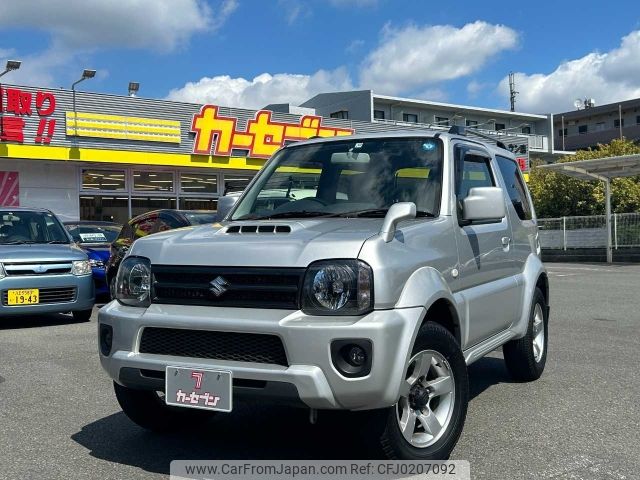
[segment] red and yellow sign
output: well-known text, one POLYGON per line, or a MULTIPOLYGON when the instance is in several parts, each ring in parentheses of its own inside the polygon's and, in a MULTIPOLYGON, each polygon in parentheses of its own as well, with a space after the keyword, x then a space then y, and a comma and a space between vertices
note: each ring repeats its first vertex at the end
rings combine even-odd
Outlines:
POLYGON ((302 117, 298 123, 274 122, 271 118, 272 112, 268 110, 261 110, 256 112, 254 119, 248 121, 246 131, 238 131, 237 126, 237 118, 218 115, 219 107, 212 105, 204 105, 198 114, 193 115, 191 130, 195 135, 193 153, 197 154, 210 155, 214 138, 215 140, 214 155, 230 156, 233 149, 249 150, 248 157, 268 158, 287 141, 296 141, 308 139, 316 136, 323 137, 344 136, 354 134, 354 129, 328 127, 321 125, 322 117, 308 115, 302 117))
POLYGON ((56 106, 56 98, 53 93, 44 91, 37 91, 35 96, 30 92, 15 88, 0 88, 0 110, 2 114, 0 121, 0 142, 12 142, 21 144, 25 143, 25 130, 26 124, 25 117, 31 117, 34 112, 38 115, 39 119, 34 142, 40 144, 50 144, 55 130, 56 120, 48 117, 54 114, 56 106), (14 114, 9 117, 5 114, 14 114))

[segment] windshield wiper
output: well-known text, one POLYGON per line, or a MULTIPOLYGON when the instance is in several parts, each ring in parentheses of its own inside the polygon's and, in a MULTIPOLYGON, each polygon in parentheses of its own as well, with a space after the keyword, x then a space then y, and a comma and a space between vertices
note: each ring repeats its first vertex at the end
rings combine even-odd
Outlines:
POLYGON ((0 244, 5 245, 12 245, 29 244, 33 244, 38 243, 33 241, 17 240, 19 241, 3 242, 0 244))
MULTIPOLYGON (((388 213, 388 208, 379 208, 377 209, 370 209, 347 212, 340 214, 340 216, 347 217, 359 217, 380 218, 384 217, 388 213)), ((416 213, 416 217, 429 217, 433 218, 436 216, 432 213, 424 210, 418 210, 416 213)))
POLYGON ((68 242, 60 240, 54 240, 46 242, 48 244, 68 244, 68 242))
POLYGON ((295 211, 276 213, 268 215, 260 216, 252 214, 246 215, 234 220, 264 220, 280 218, 300 218, 323 217, 334 217, 340 214, 315 211, 308 211, 304 210, 302 211, 295 211))

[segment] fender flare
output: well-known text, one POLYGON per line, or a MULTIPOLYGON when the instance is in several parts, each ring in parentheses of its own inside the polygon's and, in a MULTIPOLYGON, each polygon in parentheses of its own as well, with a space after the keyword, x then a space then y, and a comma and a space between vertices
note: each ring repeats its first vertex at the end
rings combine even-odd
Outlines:
MULTIPOLYGON (((541 276, 547 276, 546 270, 540 258, 536 254, 532 253, 527 257, 521 278, 523 283, 522 314, 519 320, 511 326, 510 330, 514 333, 514 338, 521 338, 526 335, 535 288, 541 276)), ((546 294, 548 298, 548 292, 542 292, 546 294)))

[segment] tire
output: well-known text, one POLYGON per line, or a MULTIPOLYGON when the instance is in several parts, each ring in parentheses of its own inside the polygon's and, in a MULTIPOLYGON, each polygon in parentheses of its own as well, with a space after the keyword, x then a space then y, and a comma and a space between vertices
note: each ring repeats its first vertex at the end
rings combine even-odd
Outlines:
POLYGON ((141 390, 128 388, 114 382, 114 389, 117 400, 126 416, 139 426, 148 430, 159 433, 178 431, 184 429, 195 426, 200 426, 202 422, 212 417, 216 413, 201 410, 167 406, 157 392, 150 390, 141 390))
POLYGON ((114 300, 115 299, 116 287, 116 276, 114 276, 110 279, 109 284, 109 296, 110 300, 114 300))
POLYGON ((90 320, 93 310, 89 309, 90 310, 74 311, 72 313, 75 322, 87 322, 90 320))
POLYGON ((513 379, 520 381, 530 381, 537 380, 542 374, 546 364, 548 340, 548 311, 545 299, 541 290, 536 288, 533 298, 526 335, 522 338, 510 341, 503 346, 503 350, 506 366, 513 379))
POLYGON ((412 352, 407 373, 405 389, 414 378, 416 382, 401 395, 398 404, 385 410, 381 418, 384 423, 384 428, 380 441, 384 454, 391 459, 408 460, 443 460, 448 459, 460 436, 465 422, 468 403, 468 376, 467 367, 459 345, 453 335, 441 325, 428 321, 420 328, 412 352), (416 418, 410 416, 412 411, 420 413, 416 418), (439 394, 433 392, 437 380, 439 394), (407 426, 405 435, 401 429, 403 425, 407 426), (427 397, 425 397, 425 383, 427 387, 427 397), (426 381, 422 374, 427 371, 426 381), (429 367, 418 368, 417 364, 429 367), (426 432, 429 424, 431 433, 426 432), (435 417, 438 423, 432 423, 435 417))

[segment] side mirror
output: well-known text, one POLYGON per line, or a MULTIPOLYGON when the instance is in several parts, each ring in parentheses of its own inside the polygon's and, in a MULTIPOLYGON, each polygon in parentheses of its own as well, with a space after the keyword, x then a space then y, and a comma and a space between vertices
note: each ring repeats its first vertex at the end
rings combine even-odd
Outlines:
POLYGON ((463 220, 468 221, 481 221, 498 220, 504 218, 506 214, 505 202, 502 189, 498 187, 476 187, 470 189, 468 195, 463 201, 463 220))
POLYGON ((232 194, 230 195, 223 196, 218 199, 217 208, 217 221, 222 221, 227 215, 239 198, 239 194, 232 194))
POLYGON ((412 202, 400 202, 392 205, 389 209, 384 219, 380 232, 380 234, 386 243, 389 243, 394 237, 397 224, 401 221, 416 218, 416 205, 412 202))

